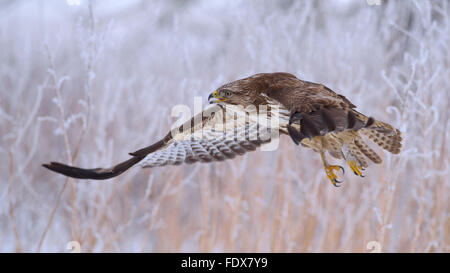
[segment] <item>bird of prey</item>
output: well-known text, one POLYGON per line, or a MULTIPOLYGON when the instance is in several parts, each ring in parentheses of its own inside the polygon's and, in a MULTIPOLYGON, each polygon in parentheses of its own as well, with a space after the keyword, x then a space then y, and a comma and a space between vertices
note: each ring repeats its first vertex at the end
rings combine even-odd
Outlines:
POLYGON ((389 152, 396 154, 400 153, 402 137, 399 130, 388 124, 367 116, 355 110, 356 106, 345 97, 336 93, 324 85, 301 80, 289 73, 276 72, 278 73, 262 73, 228 83, 215 90, 208 98, 210 105, 204 111, 182 125, 169 132, 164 138, 149 146, 129 154, 131 158, 110 168, 85 169, 54 162, 43 164, 44 167, 67 176, 80 179, 108 179, 119 175, 136 164, 148 168, 167 165, 179 165, 185 163, 223 161, 256 149, 261 146, 270 143, 281 135, 289 135, 293 142, 312 149, 321 156, 326 175, 334 186, 341 185, 337 175, 340 170, 344 172, 344 167, 329 164, 326 158, 326 153, 337 159, 344 159, 354 174, 363 177, 362 171, 368 166, 367 158, 376 163, 382 163, 380 156, 366 144, 363 137, 368 138, 389 152))

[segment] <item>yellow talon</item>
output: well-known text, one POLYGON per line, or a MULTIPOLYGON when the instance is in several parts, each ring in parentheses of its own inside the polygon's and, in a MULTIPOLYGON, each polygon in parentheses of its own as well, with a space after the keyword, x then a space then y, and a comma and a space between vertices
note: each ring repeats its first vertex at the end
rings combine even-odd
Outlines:
POLYGON ((348 163, 349 166, 355 175, 362 177, 364 177, 361 171, 362 169, 363 171, 363 167, 355 161, 353 160, 349 160, 348 163))
POLYGON ((330 165, 325 167, 326 174, 328 178, 335 187, 339 187, 340 186, 339 184, 343 182, 336 179, 338 178, 337 176, 334 172, 333 170, 342 170, 343 174, 345 172, 343 168, 341 166, 335 165, 330 165))

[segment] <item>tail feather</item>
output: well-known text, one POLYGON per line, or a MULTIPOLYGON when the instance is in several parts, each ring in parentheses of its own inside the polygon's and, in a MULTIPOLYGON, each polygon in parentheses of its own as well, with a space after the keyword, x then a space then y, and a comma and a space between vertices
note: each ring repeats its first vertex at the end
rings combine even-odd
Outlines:
POLYGON ((353 158, 356 159, 361 167, 366 168, 368 167, 367 161, 366 161, 364 156, 362 152, 355 142, 352 142, 347 144, 348 151, 353 158))
POLYGON ((402 141, 401 132, 390 125, 386 123, 378 121, 375 121, 374 125, 367 128, 361 130, 361 132, 378 145, 384 149, 394 154, 399 154, 402 146, 401 141, 402 141))
POLYGON ((401 142, 402 139, 400 131, 389 124, 379 121, 375 120, 360 113, 355 110, 353 110, 357 118, 362 121, 366 123, 366 127, 361 129, 361 132, 366 136, 384 149, 394 154, 399 154, 402 146, 401 142))
POLYGON ((362 153, 368 158, 375 163, 378 164, 382 162, 382 160, 378 154, 373 150, 360 138, 359 139, 355 139, 354 142, 355 144, 362 153))

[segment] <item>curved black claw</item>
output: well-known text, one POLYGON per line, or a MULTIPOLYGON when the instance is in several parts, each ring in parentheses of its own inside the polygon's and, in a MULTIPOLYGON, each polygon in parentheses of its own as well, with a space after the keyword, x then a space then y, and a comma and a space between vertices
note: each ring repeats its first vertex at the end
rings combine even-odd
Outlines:
POLYGON ((332 184, 336 187, 341 187, 341 185, 339 185, 343 182, 336 179, 333 179, 333 183, 332 184))
POLYGON ((353 172, 356 176, 364 177, 364 176, 361 171, 363 171, 366 169, 362 167, 361 164, 353 160, 349 160, 348 163, 349 166, 353 172))
POLYGON ((325 167, 325 170, 328 178, 333 185, 333 186, 338 187, 341 185, 338 185, 344 182, 342 181, 337 180, 338 176, 333 172, 333 170, 340 171, 338 170, 342 170, 343 173, 345 173, 345 171, 343 167, 338 165, 330 165, 325 167))

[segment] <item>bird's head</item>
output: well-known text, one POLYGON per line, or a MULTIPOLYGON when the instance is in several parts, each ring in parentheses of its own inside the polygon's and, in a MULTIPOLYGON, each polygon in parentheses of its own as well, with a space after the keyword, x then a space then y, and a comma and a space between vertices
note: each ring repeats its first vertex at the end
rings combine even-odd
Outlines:
POLYGON ((238 105, 246 106, 250 104, 254 101, 255 93, 250 91, 252 91, 245 79, 241 79, 224 85, 220 87, 212 93, 210 94, 208 99, 209 103, 220 103, 238 105))
POLYGON ((233 94, 231 90, 225 89, 221 89, 219 88, 210 94, 208 98, 209 103, 214 103, 229 102, 233 96, 233 94))
POLYGON ((299 80, 293 75, 288 73, 279 72, 275 73, 261 73, 253 75, 249 77, 231 82, 220 87, 209 96, 209 102, 214 103, 240 105, 246 107, 250 105, 259 105, 268 103, 261 94, 278 93, 297 84, 299 80))

